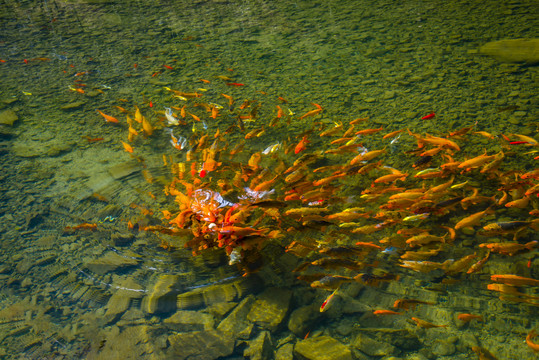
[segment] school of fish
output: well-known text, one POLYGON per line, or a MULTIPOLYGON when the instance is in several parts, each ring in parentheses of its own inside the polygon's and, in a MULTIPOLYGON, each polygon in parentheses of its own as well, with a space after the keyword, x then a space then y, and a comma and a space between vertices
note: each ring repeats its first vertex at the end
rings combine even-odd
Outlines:
MULTIPOLYGON (((262 93, 261 99, 238 100, 245 85, 225 76, 216 78, 235 90, 235 96, 222 93, 218 99, 206 100, 204 91, 184 91, 165 88, 173 102, 182 102, 179 106, 151 108, 118 109, 127 114, 125 122, 105 113, 117 112, 113 109, 98 112, 110 126, 125 126, 127 137, 117 144, 139 161, 145 161, 137 152, 137 145, 147 138, 170 143, 173 153, 162 154, 163 163, 170 171, 171 179, 163 188, 169 200, 168 207, 153 212, 153 221, 129 221, 128 226, 132 231, 148 231, 169 236, 161 245, 168 249, 182 245, 192 250, 195 255, 208 250, 223 249, 234 264, 247 274, 260 268, 264 259, 262 250, 267 242, 278 242, 286 252, 297 255, 301 260, 295 271, 299 279, 309 282, 311 287, 332 291, 319 310, 326 311, 342 284, 352 282, 373 286, 385 281, 398 281, 401 276, 435 271, 446 282, 462 280, 478 274, 489 275, 491 280, 485 287, 499 295, 500 300, 539 306, 539 280, 530 275, 533 262, 537 256, 539 221, 539 143, 533 136, 520 134, 490 134, 475 124, 447 133, 418 133, 411 129, 380 126, 368 118, 335 121, 325 118, 326 109, 314 102, 297 116, 286 99, 262 93), (527 272, 519 274, 494 274, 496 260, 515 256, 515 262, 526 263, 527 272), (294 135, 289 129, 297 127, 300 123, 304 130, 294 135), (269 140, 269 133, 283 138, 269 140)), ((378 309, 373 315, 399 315, 419 304, 430 304, 414 299, 399 299, 392 309, 378 309)), ((446 327, 413 317, 411 321, 424 328, 446 327)), ((480 315, 459 314, 459 321, 484 321, 480 315)), ((536 352, 538 345, 532 341, 536 334, 533 330, 525 341, 536 352)), ((436 113, 432 112, 421 119, 433 119, 436 113)), ((206 87, 211 81, 201 79, 206 87)))

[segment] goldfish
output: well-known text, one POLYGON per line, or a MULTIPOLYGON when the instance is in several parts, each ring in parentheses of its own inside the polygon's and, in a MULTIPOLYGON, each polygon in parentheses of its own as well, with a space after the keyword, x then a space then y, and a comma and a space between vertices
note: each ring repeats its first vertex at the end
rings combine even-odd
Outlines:
POLYGON ((339 288, 340 285, 347 282, 351 282, 354 280, 353 279, 349 277, 336 275, 331 275, 333 276, 328 275, 323 277, 316 281, 312 282, 310 286, 314 288, 318 288, 327 289, 331 290, 339 288))
POLYGON ((460 163, 457 168, 464 168, 466 172, 467 171, 471 170, 471 169, 482 166, 486 163, 488 162, 496 156, 492 155, 488 156, 486 154, 486 149, 483 154, 479 156, 473 158, 460 163))
POLYGON ((153 133, 154 129, 153 127, 147 119, 143 116, 142 119, 142 125, 144 133, 148 136, 151 136, 153 133))
POLYGON ((539 169, 534 169, 534 170, 527 172, 521 175, 520 174, 521 179, 539 179, 539 169))
POLYGON ((219 234, 222 235, 233 235, 237 237, 241 237, 253 235, 260 235, 266 232, 268 230, 266 229, 258 229, 258 230, 251 227, 226 226, 224 226, 218 230, 219 234))
POLYGON ((525 142, 532 146, 537 146, 539 145, 538 141, 531 137, 523 135, 517 134, 510 134, 510 135, 519 139, 520 141, 525 142))
POLYGON ((319 310, 321 313, 326 311, 329 309, 336 294, 339 289, 339 286, 338 288, 334 290, 332 294, 327 297, 320 307, 320 310, 319 310))
POLYGON ((537 227, 539 223, 539 219, 531 221, 516 221, 504 222, 490 223, 483 227, 483 233, 488 235, 499 234, 513 234, 513 240, 517 240, 519 236, 521 236, 530 226, 537 230, 537 227))
POLYGON ((288 216, 297 217, 301 217, 309 215, 318 214, 325 212, 329 212, 329 208, 325 207, 326 208, 308 207, 303 207, 301 208, 296 208, 285 211, 285 215, 288 216))
POLYGON ((475 263, 467 270, 467 274, 470 274, 479 271, 489 258, 491 250, 489 249, 484 257, 477 262, 475 263))
POLYGON ((360 270, 366 265, 360 262, 347 259, 322 258, 311 262, 311 266, 312 265, 324 268, 340 268, 342 267, 353 270, 360 270))
POLYGON ((449 259, 442 263, 427 261, 420 261, 404 260, 399 266, 411 269, 418 272, 428 272, 439 269, 445 269, 454 261, 451 259, 449 259))
POLYGON ((379 127, 381 128, 377 128, 365 129, 361 130, 355 133, 355 135, 368 135, 376 133, 384 129, 382 128, 384 127, 379 127))
POLYGON ((321 137, 324 136, 329 136, 333 135, 343 129, 343 124, 341 123, 339 124, 335 123, 335 126, 327 130, 322 132, 319 136, 321 137))
POLYGON ((413 222, 423 220, 429 217, 430 213, 423 213, 421 214, 408 216, 402 219, 404 220, 401 221, 406 222, 413 222))
POLYGON ((528 346, 529 347, 536 352, 539 352, 539 343, 537 343, 533 342, 533 339, 538 336, 537 332, 533 328, 528 334, 526 337, 526 343, 528 346))
POLYGON ((477 315, 466 313, 462 313, 457 316, 458 320, 465 322, 468 322, 475 319, 476 320, 483 322, 483 318, 481 315, 477 315))
POLYGON ((126 151, 130 153, 133 153, 134 150, 132 146, 129 144, 125 142, 121 141, 122 144, 125 150, 126 151))
POLYGON ((106 122, 115 123, 119 123, 119 120, 116 118, 112 116, 108 115, 104 113, 98 109, 95 110, 104 118, 106 122))
POLYGON ((382 176, 374 180, 374 183, 383 183, 394 182, 398 180, 405 181, 408 175, 408 173, 402 173, 398 173, 390 174, 382 176))
POLYGON ((422 117, 421 116, 421 120, 427 120, 435 117, 436 114, 433 112, 429 113, 429 114, 422 117))
POLYGON ((416 323, 418 327, 422 327, 428 329, 430 328, 441 327, 447 328, 449 326, 447 325, 436 325, 418 318, 414 317, 410 318, 416 323))
POLYGON ((435 303, 423 301, 422 300, 410 299, 399 299, 394 302, 393 307, 399 309, 409 310, 410 308, 415 311, 415 309, 418 304, 429 305, 435 305, 435 303))
POLYGON ((310 142, 307 140, 307 136, 305 134, 302 139, 296 146, 294 150, 294 153, 297 154, 302 151, 306 149, 306 144, 310 142))
POLYGON ((505 204, 505 207, 512 208, 518 208, 523 209, 527 207, 529 203, 531 197, 525 196, 524 197, 520 199, 514 200, 505 204))
POLYGON ((403 313, 390 310, 375 310, 374 312, 373 310, 373 315, 400 315, 403 313))
POLYGON ((443 146, 456 151, 460 151, 460 147, 454 142, 450 140, 443 138, 433 136, 428 134, 424 137, 420 135, 411 133, 408 129, 409 134, 413 136, 418 140, 418 144, 422 144, 427 143, 432 145, 443 146))
POLYGON ((480 223, 481 218, 487 214, 491 214, 494 212, 493 211, 490 207, 485 210, 468 216, 462 219, 454 226, 455 230, 456 230, 467 227, 472 227, 475 225, 479 225, 480 223))
POLYGON ((97 228, 97 224, 93 223, 94 224, 88 223, 84 223, 74 226, 66 226, 64 229, 64 231, 72 231, 82 229, 96 230, 97 228))
POLYGON ((365 153, 361 153, 355 157, 350 161, 350 165, 353 165, 359 162, 364 161, 368 161, 373 159, 385 153, 386 152, 385 147, 384 149, 371 151, 365 153))
POLYGON ((310 103, 316 107, 318 108, 310 111, 301 116, 300 119, 304 119, 306 117, 314 116, 318 114, 323 111, 323 108, 319 105, 314 103, 310 103))
POLYGON ((474 352, 479 356, 479 360, 497 360, 497 358, 491 353, 486 349, 478 346, 474 346, 471 348, 473 352, 474 352))
POLYGON ((412 237, 406 240, 406 244, 407 244, 411 247, 421 246, 433 242, 440 242, 445 243, 445 235, 442 237, 436 236, 426 233, 422 233, 420 234, 412 237))
POLYGON ((528 285, 535 286, 539 286, 539 280, 524 277, 516 275, 506 274, 502 275, 491 275, 491 280, 497 282, 501 282, 505 284, 519 286, 528 285))
POLYGON ((527 249, 527 250, 531 250, 537 246, 539 242, 535 240, 536 241, 531 241, 525 244, 515 243, 484 243, 479 245, 479 247, 484 247, 494 252, 506 255, 512 256, 520 251, 527 249))
POLYGON ((397 130, 389 133, 383 136, 382 138, 385 139, 392 138, 404 131, 404 129, 400 129, 402 130, 397 130))
POLYGON ((171 108, 165 108, 166 111, 165 114, 168 124, 169 125, 179 125, 180 123, 179 119, 178 119, 174 116, 171 108))

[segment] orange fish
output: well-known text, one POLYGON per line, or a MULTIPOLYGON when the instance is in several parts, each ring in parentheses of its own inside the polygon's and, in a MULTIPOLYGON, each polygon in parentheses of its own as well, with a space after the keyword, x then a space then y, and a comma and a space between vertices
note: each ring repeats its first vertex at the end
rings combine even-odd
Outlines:
POLYGON ((125 142, 121 141, 122 144, 125 150, 126 151, 130 153, 133 153, 134 150, 132 146, 125 142))
POLYGON ((390 310, 376 310, 372 313, 375 315, 398 315, 402 314, 401 312, 397 312, 390 310))
POLYGON ((305 135, 300 142, 296 145, 295 150, 294 149, 295 154, 297 154, 302 151, 306 149, 306 144, 310 142, 307 140, 307 136, 305 135))
POLYGON ((65 231, 72 231, 80 229, 84 229, 95 230, 97 229, 97 224, 83 223, 72 227, 70 226, 65 227, 64 230, 65 231))
POLYGON ((330 294, 322 304, 320 308, 320 312, 324 312, 327 311, 332 303, 333 298, 334 300, 335 295, 339 289, 339 287, 333 291, 331 295, 330 294))
POLYGON ((466 313, 462 313, 457 316, 458 320, 465 322, 468 322, 475 319, 479 321, 483 322, 483 319, 481 315, 477 315, 466 313))
POLYGON ((104 113, 98 109, 95 110, 99 113, 99 114, 105 118, 105 121, 112 123, 119 123, 119 120, 112 116, 108 115, 104 113))
POLYGON ((510 285, 521 286, 528 285, 535 286, 539 286, 539 280, 524 277, 515 275, 507 274, 503 274, 505 275, 491 275, 491 280, 494 281, 499 282, 510 285))
POLYGON ((142 125, 144 133, 148 136, 151 136, 153 133, 154 129, 148 120, 143 116, 142 119, 142 125))
POLYGON ((449 326, 447 325, 436 325, 423 320, 415 317, 410 318, 416 323, 418 327, 422 327, 428 329, 428 328, 443 327, 447 328, 449 326))
POLYGON ((323 111, 323 109, 320 105, 313 103, 311 104, 317 107, 317 109, 313 110, 310 111, 301 116, 300 119, 304 119, 305 117, 314 116, 318 114, 323 111))
POLYGON ((538 335, 534 328, 528 334, 526 338, 526 342, 528 346, 529 347, 536 352, 539 352, 539 344, 532 341, 538 335))
POLYGON ((364 129, 359 131, 354 134, 356 135, 367 135, 375 133, 380 131, 383 130, 383 127, 379 127, 381 128, 364 129))
POLYGON ((393 308, 397 308, 407 310, 411 309, 410 308, 414 310, 417 305, 420 304, 435 305, 435 303, 412 299, 399 299, 394 302, 393 308))

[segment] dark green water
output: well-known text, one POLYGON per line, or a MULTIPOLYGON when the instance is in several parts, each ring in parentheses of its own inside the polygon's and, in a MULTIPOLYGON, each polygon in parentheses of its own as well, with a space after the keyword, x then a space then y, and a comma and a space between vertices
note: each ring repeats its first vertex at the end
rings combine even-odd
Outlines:
MULTIPOLYGON (((147 183, 142 165, 124 152, 119 140, 126 140, 126 127, 105 123, 96 108, 125 121, 117 105, 132 111, 135 105, 154 120, 165 107, 183 105, 165 87, 204 94, 207 101, 225 105, 221 92, 239 100, 284 97, 295 117, 313 109, 311 103, 322 104, 325 124, 346 123, 359 117, 371 117, 371 125, 389 130, 410 128, 417 133, 441 134, 475 124, 477 130, 499 135, 515 133, 538 138, 537 66, 532 63, 502 61, 478 52, 482 44, 503 39, 535 38, 539 20, 535 1, 447 1, 193 1, 151 2, 63 1, 25 2, 5 1, 0 4, 0 118, 8 123, 0 126, 1 191, 0 217, 0 358, 120 358, 233 358, 298 357, 303 337, 288 330, 289 315, 298 309, 307 309, 304 321, 311 340, 325 336, 331 344, 320 347, 332 358, 382 359, 477 359, 470 347, 483 346, 500 359, 534 359, 536 354, 523 343, 527 333, 538 326, 537 301, 531 303, 502 300, 485 288, 490 274, 516 274, 539 279, 537 249, 511 257, 496 255, 485 271, 469 276, 459 276, 454 286, 443 284, 432 276, 410 272, 400 280, 372 288, 347 287, 338 303, 321 316, 317 309, 330 292, 313 289, 290 272, 299 261, 276 245, 265 248, 266 264, 253 278, 245 280, 222 252, 194 257, 178 244, 171 252, 158 247, 164 236, 127 230, 127 221, 144 217, 144 207, 157 211, 165 205, 163 186, 170 180, 162 162, 162 154, 178 156, 164 133, 133 145, 155 181, 147 183), (389 309, 397 298, 414 298, 437 303, 433 306, 421 305, 407 317, 372 317, 372 309, 389 309), (449 326, 441 329, 417 329, 410 316, 449 326), (486 321, 464 324, 455 319, 458 313, 481 314, 486 321), (64 227, 97 222, 98 231, 65 231, 64 227), (177 303, 191 312, 176 312, 176 295, 195 292, 177 303), (227 86, 218 76, 228 76, 243 87, 227 86), (269 326, 259 319, 282 317, 279 324, 269 326), (229 317, 233 312, 252 311, 250 316, 229 317), (237 326, 233 331, 222 324, 223 318, 237 326), (420 120, 433 111, 435 118, 420 120), (85 137, 104 139, 89 142, 85 137)), ((262 144, 247 145, 241 161, 246 162, 252 152, 310 129, 310 117, 267 132, 262 144)), ((248 131, 273 120, 276 101, 263 102, 258 123, 246 122, 248 131)), ((471 158, 483 152, 489 142, 460 142, 471 158)), ((532 171, 538 164, 515 156, 511 162, 515 169, 532 171)), ((402 170, 406 163, 398 147, 388 163, 402 170)), ((226 130, 222 120, 206 123, 209 133, 226 130)), ((193 133, 191 123, 174 134, 188 137, 193 133)), ((231 149, 244 135, 235 133, 228 137, 231 149)), ((536 49, 519 49, 532 60, 538 58, 536 49)), ((532 230, 520 242, 539 240, 532 230)), ((523 290, 530 296, 539 296, 536 286, 523 290)), ((315 146, 331 147, 318 139, 315 146)), ((206 131, 196 123, 195 132, 206 131)))

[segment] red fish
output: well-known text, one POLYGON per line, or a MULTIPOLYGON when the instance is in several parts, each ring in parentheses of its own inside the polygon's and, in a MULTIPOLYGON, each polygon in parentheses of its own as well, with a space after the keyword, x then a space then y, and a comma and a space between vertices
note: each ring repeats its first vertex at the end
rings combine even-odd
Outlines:
POLYGON ((433 112, 421 118, 423 120, 425 120, 430 119, 435 117, 435 113, 433 112))
POLYGON ((307 136, 304 136, 300 142, 296 145, 294 153, 297 154, 302 151, 306 149, 306 143, 308 143, 307 136))
POLYGON ((245 86, 244 84, 240 83, 232 82, 226 83, 227 86, 234 86, 238 87, 241 86, 245 86))
POLYGON ((510 145, 514 145, 529 144, 529 142, 525 141, 512 141, 508 144, 510 145))

